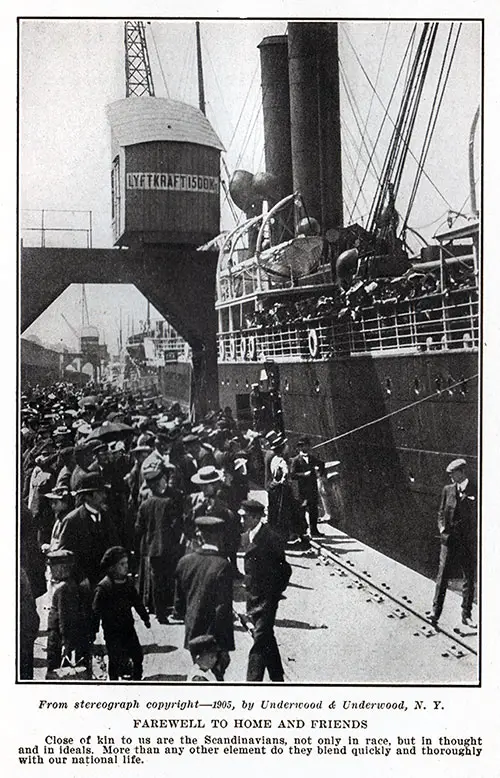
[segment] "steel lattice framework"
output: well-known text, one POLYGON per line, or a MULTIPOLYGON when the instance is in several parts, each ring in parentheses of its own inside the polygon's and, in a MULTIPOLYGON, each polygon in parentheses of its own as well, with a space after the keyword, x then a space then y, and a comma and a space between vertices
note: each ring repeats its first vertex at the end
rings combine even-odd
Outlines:
POLYGON ((154 87, 145 35, 145 27, 143 22, 139 22, 125 21, 125 64, 126 86, 126 97, 147 95, 155 96, 154 87))

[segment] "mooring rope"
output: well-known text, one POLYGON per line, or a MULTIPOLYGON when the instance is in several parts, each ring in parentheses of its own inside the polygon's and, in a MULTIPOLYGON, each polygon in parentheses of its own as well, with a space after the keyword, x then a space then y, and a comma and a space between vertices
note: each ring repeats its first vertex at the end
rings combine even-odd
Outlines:
POLYGON ((474 379, 478 377, 478 372, 470 377, 462 379, 453 384, 449 385, 444 389, 441 389, 425 397, 420 399, 378 418, 361 425, 317 444, 311 447, 314 449, 321 447, 351 435, 361 430, 379 423, 387 419, 440 395, 445 391, 449 391, 454 388, 474 379))

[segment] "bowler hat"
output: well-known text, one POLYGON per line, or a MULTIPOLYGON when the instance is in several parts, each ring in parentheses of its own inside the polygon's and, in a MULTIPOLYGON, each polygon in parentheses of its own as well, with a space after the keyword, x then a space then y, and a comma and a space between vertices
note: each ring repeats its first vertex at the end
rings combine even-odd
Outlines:
POLYGON ((78 487, 76 491, 76 495, 84 493, 104 491, 110 488, 110 485, 106 483, 101 474, 97 472, 90 472, 82 475, 79 482, 78 487))

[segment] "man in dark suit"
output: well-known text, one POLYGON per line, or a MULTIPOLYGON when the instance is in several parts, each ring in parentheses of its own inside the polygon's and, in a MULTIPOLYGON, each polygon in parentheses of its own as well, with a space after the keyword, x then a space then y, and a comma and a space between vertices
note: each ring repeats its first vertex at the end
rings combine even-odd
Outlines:
POLYGON ((245 533, 243 537, 245 580, 247 596, 247 612, 253 624, 253 645, 249 653, 247 672, 247 681, 262 681, 266 668, 271 681, 280 682, 284 680, 284 672, 279 650, 274 633, 274 625, 280 598, 287 586, 291 575, 291 568, 285 558, 283 539, 263 523, 264 506, 256 500, 247 500, 242 503, 240 511, 243 521, 245 533))
POLYGON ((97 584, 101 577, 100 562, 105 551, 109 548, 118 544, 118 537, 116 529, 111 519, 107 514, 106 491, 106 485, 100 473, 86 473, 81 476, 79 486, 76 492, 76 497, 80 499, 81 504, 65 517, 59 536, 58 548, 72 551, 76 557, 77 569, 82 578, 87 578, 92 588, 97 584))
POLYGON ((224 520, 214 516, 202 516, 195 519, 195 526, 202 542, 201 546, 192 553, 186 555, 177 563, 176 574, 175 613, 185 621, 185 638, 184 645, 187 649, 191 640, 201 635, 213 635, 219 649, 217 663, 212 669, 218 681, 223 681, 225 671, 230 661, 229 652, 235 649, 232 606, 233 576, 230 563, 220 550, 223 539, 224 520))
POLYGON ((441 546, 438 575, 437 576, 431 623, 436 626, 441 615, 451 570, 456 567, 460 567, 463 577, 462 608, 462 623, 467 626, 474 627, 471 618, 474 593, 474 582, 476 562, 477 507, 477 488, 466 475, 466 463, 464 459, 456 459, 451 462, 446 469, 453 483, 444 486, 438 513, 438 526, 440 534, 441 546))
POLYGON ((139 589, 150 612, 154 612, 159 623, 167 624, 173 608, 176 566, 183 553, 183 501, 181 493, 169 486, 169 471, 175 467, 156 460, 143 468, 143 477, 152 493, 139 506, 135 529, 137 544, 140 548, 139 589))
POLYGON ((319 537, 323 534, 317 528, 318 514, 318 494, 317 477, 325 475, 325 466, 322 460, 311 453, 311 443, 309 437, 301 437, 298 442, 299 454, 292 459, 290 465, 290 477, 297 482, 299 506, 305 523, 305 514, 306 508, 309 519, 309 529, 311 537, 319 537))

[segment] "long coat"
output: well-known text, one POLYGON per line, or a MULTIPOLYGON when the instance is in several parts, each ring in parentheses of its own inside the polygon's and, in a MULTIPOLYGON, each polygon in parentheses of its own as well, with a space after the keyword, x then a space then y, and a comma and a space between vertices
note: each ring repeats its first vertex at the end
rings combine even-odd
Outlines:
POLYGON ((456 484, 449 484, 444 486, 438 511, 438 526, 441 533, 441 541, 446 544, 450 538, 460 536, 462 540, 473 542, 477 531, 477 486, 469 480, 462 496, 460 496, 456 484))
POLYGON ((85 505, 81 505, 66 516, 59 538, 59 548, 72 551, 75 555, 79 571, 84 577, 88 577, 92 586, 96 584, 100 578, 100 562, 105 550, 119 543, 117 532, 113 522, 104 512, 101 516, 99 523, 95 522, 85 505))
POLYGON ((259 599, 272 601, 278 599, 287 586, 291 575, 291 567, 285 557, 283 541, 279 535, 266 525, 262 525, 250 542, 248 533, 243 534, 242 545, 245 550, 244 562, 245 578, 245 585, 249 600, 259 599))
POLYGON ((168 490, 164 496, 149 496, 140 504, 135 525, 135 532, 139 554, 139 592, 144 602, 150 610, 154 611, 151 559, 163 559, 165 568, 171 568, 173 581, 173 571, 183 551, 181 543, 183 530, 182 509, 182 495, 174 490, 168 490))
POLYGON ((215 638, 220 649, 226 651, 235 650, 232 605, 232 588, 233 576, 230 563, 218 551, 201 547, 194 552, 185 556, 179 561, 176 571, 176 585, 175 612, 185 620, 185 648, 193 637, 209 634, 215 638))

